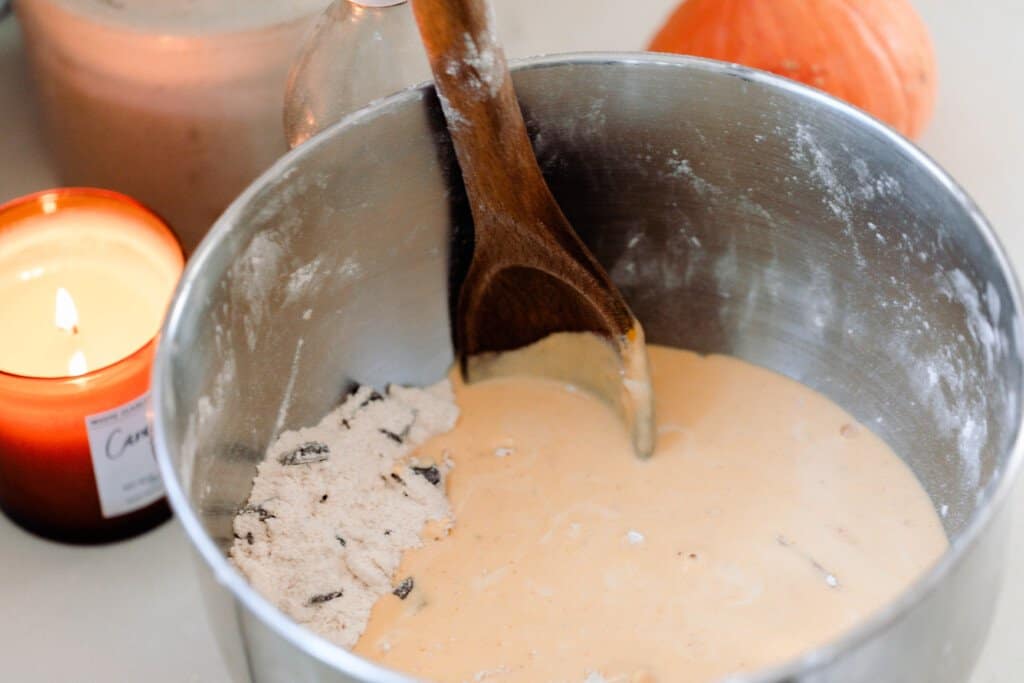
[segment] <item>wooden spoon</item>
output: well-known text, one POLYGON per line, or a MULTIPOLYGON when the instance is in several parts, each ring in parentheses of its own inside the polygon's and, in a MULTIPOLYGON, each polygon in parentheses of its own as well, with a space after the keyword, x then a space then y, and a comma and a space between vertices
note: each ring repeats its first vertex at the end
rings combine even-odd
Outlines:
POLYGON ((653 407, 642 328, 605 272, 576 234, 547 187, 531 147, 502 48, 494 32, 493 14, 487 0, 413 0, 413 7, 462 174, 473 217, 475 242, 471 264, 459 292, 454 323, 455 342, 464 376, 469 382, 498 375, 536 374, 571 383, 598 395, 618 411, 626 424, 638 454, 646 458, 653 449, 653 407))

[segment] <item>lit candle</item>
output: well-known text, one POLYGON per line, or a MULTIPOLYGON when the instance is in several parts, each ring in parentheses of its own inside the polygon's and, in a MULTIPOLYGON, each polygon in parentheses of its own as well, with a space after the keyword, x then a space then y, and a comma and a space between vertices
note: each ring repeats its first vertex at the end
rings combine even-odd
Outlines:
POLYGON ((42 192, 0 206, 0 508, 22 526, 49 537, 78 542, 96 542, 127 536, 149 527, 168 515, 149 442, 146 402, 151 358, 162 317, 183 267, 182 249, 173 235, 158 217, 126 196, 100 190, 68 189, 42 192))

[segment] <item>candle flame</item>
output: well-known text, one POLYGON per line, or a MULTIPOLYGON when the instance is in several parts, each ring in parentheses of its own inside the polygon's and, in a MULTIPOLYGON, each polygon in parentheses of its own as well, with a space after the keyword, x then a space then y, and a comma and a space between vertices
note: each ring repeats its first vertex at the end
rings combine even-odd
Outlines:
POLYGON ((55 194, 46 194, 41 199, 41 205, 44 214, 52 214, 58 209, 58 196, 55 194))
POLYGON ((88 371, 87 362, 84 353, 81 350, 74 352, 69 361, 68 368, 68 372, 70 376, 76 376, 84 374, 88 371))
POLYGON ((65 288, 59 287, 56 293, 55 323, 58 328, 70 333, 77 333, 77 327, 79 320, 77 309, 71 296, 65 288))

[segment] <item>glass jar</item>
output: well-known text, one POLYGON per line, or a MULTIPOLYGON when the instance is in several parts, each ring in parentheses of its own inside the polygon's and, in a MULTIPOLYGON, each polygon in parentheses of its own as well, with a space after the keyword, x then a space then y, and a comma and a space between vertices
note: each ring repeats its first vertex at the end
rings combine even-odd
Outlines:
POLYGON ((281 98, 288 72, 304 36, 328 2, 324 0, 15 0, 15 11, 21 23, 47 140, 63 183, 106 187, 134 196, 160 213, 178 234, 187 252, 192 250, 217 217, 243 188, 288 148, 281 130, 281 98))
POLYGON ((430 70, 409 3, 405 0, 336 0, 322 15, 304 45, 288 79, 284 116, 286 137, 293 148, 319 131, 368 103, 430 78, 430 70))

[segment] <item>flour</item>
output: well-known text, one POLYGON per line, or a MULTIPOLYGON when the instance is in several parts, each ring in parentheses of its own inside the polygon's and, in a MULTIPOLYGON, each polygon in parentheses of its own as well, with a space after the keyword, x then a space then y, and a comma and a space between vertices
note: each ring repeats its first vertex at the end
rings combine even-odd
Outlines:
POLYGON ((677 149, 673 149, 670 156, 667 157, 665 161, 668 170, 667 175, 672 178, 684 178, 688 180, 693 188, 699 196, 704 197, 709 194, 716 195, 721 195, 721 189, 705 180, 694 171, 689 159, 679 158, 677 149))
POLYGON ((315 287, 323 283, 324 279, 319 271, 324 257, 319 255, 316 259, 299 267, 289 275, 285 288, 285 304, 297 302, 308 296, 311 291, 315 291, 315 287))
POLYGON ((251 352, 255 349, 258 337, 258 331, 267 309, 267 303, 276 283, 275 276, 281 271, 282 263, 286 256, 286 244, 280 244, 280 236, 267 232, 261 232, 254 236, 241 256, 231 268, 230 277, 237 286, 239 294, 239 304, 247 306, 249 312, 243 319, 243 323, 247 346, 251 352))
MULTIPOLYGON (((505 80, 506 62, 495 31, 495 22, 492 8, 487 5, 483 29, 475 36, 467 32, 463 34, 461 49, 457 46, 447 53, 443 67, 445 73, 468 87, 466 95, 480 101, 488 97, 493 98, 498 97, 505 80)), ((457 126, 468 123, 461 111, 452 107, 446 98, 438 93, 449 124, 457 126)))
POLYGON ((438 533, 447 533, 453 520, 445 492, 445 479, 452 462, 422 462, 410 457, 414 449, 430 438, 453 428, 458 415, 449 383, 445 381, 425 389, 390 387, 386 396, 362 386, 315 426, 283 433, 268 449, 265 461, 260 464, 247 505, 236 515, 230 559, 257 590, 299 623, 344 647, 352 647, 363 631, 375 601, 392 593, 391 599, 407 599, 415 590, 415 577, 395 577, 403 551, 421 545, 421 534, 429 521, 438 533))

